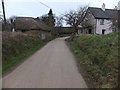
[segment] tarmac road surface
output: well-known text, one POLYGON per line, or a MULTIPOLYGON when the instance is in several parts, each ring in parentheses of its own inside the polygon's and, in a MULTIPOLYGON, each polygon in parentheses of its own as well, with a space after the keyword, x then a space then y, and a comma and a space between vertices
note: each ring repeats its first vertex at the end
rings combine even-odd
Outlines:
POLYGON ((87 86, 83 78, 78 70, 75 60, 75 59, 72 53, 71 53, 64 40, 66 38, 58 38, 56 39, 51 41, 41 49, 39 50, 34 54, 28 58, 20 65, 10 73, 7 75, 3 77, 3 88, 87 88, 87 86))

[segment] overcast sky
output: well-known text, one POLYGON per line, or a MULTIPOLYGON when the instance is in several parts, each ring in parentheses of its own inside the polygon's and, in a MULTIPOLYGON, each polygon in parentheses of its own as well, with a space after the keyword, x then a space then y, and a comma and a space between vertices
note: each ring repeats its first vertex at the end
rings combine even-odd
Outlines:
MULTIPOLYGON (((3 0, 5 1, 5 5, 6 15, 7 18, 13 16, 20 16, 33 17, 37 17, 48 13, 49 9, 52 8, 53 9, 53 13, 57 15, 58 16, 65 13, 66 12, 70 10, 76 10, 80 7, 83 6, 88 5, 92 7, 102 7, 100 6, 104 3, 106 4, 106 8, 108 8, 112 9, 116 6, 118 6, 118 1, 120 1, 120 0, 3 0), (42 5, 44 4, 39 3, 41 2, 47 5, 47 6, 42 5), (49 6, 50 8, 46 7, 49 6)), ((1 8, 0 10, 1 10, 1 14, 2 14, 2 10, 1 8)), ((0 9, 1 7, 1 5, 0 3, 0 9)))

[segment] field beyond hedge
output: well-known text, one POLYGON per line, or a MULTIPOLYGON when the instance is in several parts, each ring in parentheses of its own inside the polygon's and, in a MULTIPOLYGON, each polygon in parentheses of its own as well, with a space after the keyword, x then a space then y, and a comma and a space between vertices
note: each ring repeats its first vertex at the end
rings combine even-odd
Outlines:
POLYGON ((71 50, 73 51, 77 58, 77 62, 78 62, 80 66, 82 66, 87 73, 89 78, 93 81, 94 85, 99 88, 114 88, 118 86, 118 33, 116 32, 117 33, 113 33, 105 35, 82 35, 75 37, 74 41, 70 44, 71 50))

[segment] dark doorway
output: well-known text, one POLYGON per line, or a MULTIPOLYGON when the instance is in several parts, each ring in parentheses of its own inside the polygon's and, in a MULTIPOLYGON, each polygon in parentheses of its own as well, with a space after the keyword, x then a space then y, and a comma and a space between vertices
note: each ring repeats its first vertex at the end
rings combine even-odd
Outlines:
POLYGON ((88 33, 91 34, 92 34, 92 29, 89 29, 88 33))
POLYGON ((102 29, 102 34, 105 34, 105 29, 102 29))

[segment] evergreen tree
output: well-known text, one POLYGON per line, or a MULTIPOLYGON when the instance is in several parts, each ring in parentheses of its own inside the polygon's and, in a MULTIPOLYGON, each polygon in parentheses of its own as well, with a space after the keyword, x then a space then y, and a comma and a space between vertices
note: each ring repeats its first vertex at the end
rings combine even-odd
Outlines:
POLYGON ((55 17, 52 11, 52 9, 50 9, 48 13, 49 14, 46 14, 40 17, 40 19, 39 17, 36 19, 39 19, 45 23, 46 24, 51 27, 54 27, 55 25, 55 17))
POLYGON ((49 14, 44 15, 39 18, 37 19, 39 19, 49 26, 50 28, 51 26, 51 32, 54 37, 56 34, 56 32, 54 28, 55 26, 55 16, 52 11, 52 9, 50 9, 48 13, 49 14))
POLYGON ((54 27, 55 25, 55 16, 53 14, 52 9, 50 9, 48 15, 49 26, 54 27))

